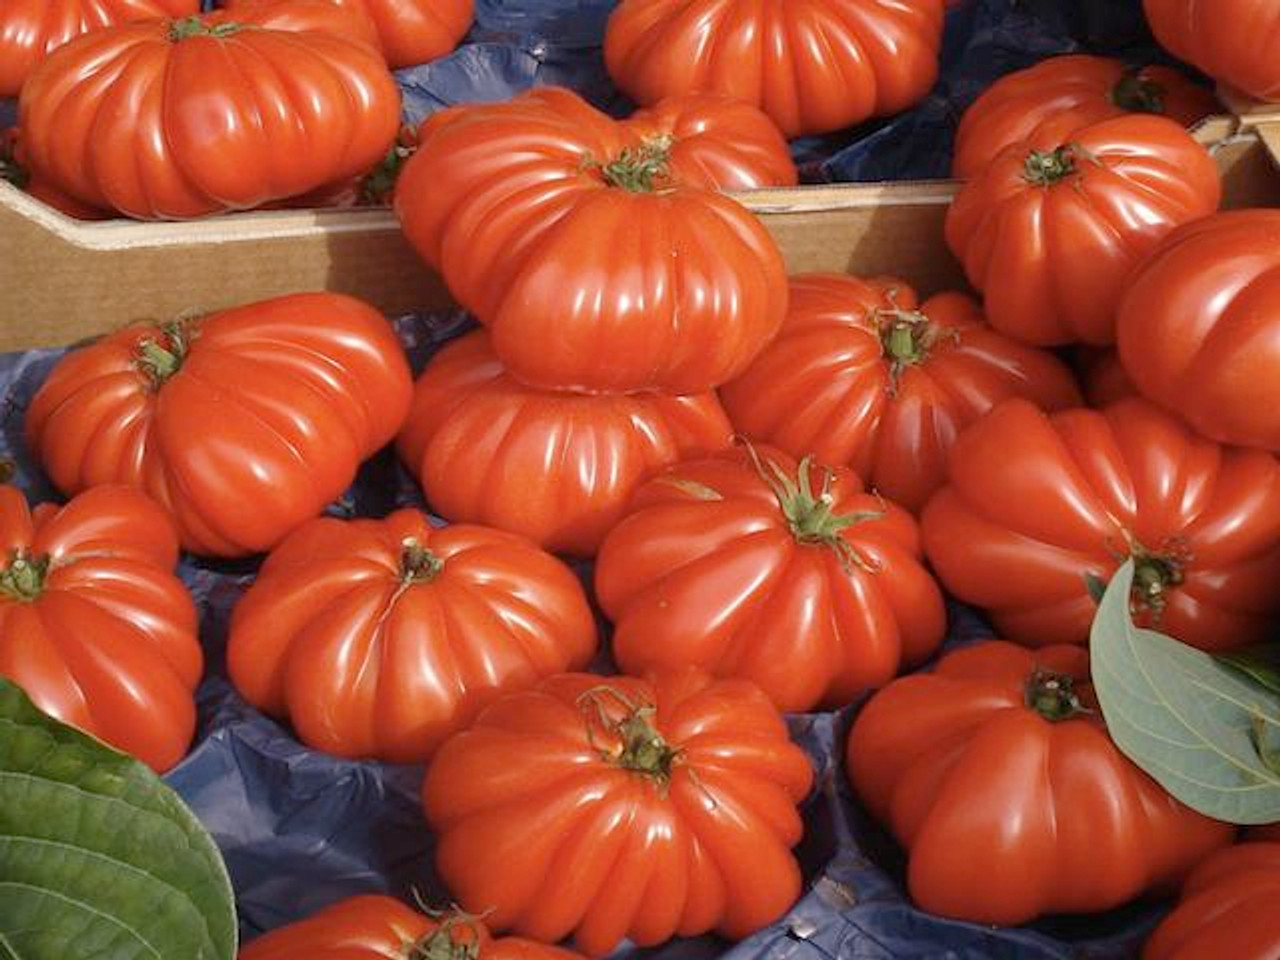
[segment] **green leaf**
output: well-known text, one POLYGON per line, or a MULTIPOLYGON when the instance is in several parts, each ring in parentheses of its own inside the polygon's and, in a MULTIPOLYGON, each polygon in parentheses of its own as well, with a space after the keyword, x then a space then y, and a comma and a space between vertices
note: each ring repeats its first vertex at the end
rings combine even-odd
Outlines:
POLYGON ((1280 695, 1280 644, 1264 644, 1235 651, 1216 654, 1216 659, 1244 673, 1266 689, 1280 695))
POLYGON ((0 957, 23 960, 233 960, 236 953, 236 925, 233 894, 225 866, 214 842, 179 797, 145 765, 39 712, 19 687, 0 677, 0 905, 0 957))
POLYGON ((1121 751, 1184 804, 1210 817, 1237 824, 1259 824, 1280 821, 1280 773, 1268 762, 1280 721, 1280 697, 1206 653, 1157 632, 1133 626, 1129 608, 1133 566, 1130 559, 1112 577, 1093 623, 1090 641, 1091 672, 1096 695, 1111 736, 1121 751))

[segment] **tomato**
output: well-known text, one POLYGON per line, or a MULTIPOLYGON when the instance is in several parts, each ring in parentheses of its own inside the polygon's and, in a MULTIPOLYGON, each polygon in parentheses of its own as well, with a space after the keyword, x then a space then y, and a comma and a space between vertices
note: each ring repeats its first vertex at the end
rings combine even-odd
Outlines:
POLYGON ((1280 210, 1254 209, 1217 214, 1171 233, 1137 270, 1122 299, 1117 316, 1117 345, 1122 365, 1139 392, 1185 419, 1200 433, 1219 442, 1280 450, 1280 319, 1280 210))
POLYGON ((736 940, 781 917, 801 893, 801 872, 790 851, 802 837, 803 823, 795 807, 810 790, 813 774, 807 756, 789 740, 785 721, 758 689, 743 681, 714 681, 691 670, 651 680, 570 673, 550 678, 531 691, 508 694, 488 707, 471 728, 446 742, 427 771, 423 787, 424 810, 437 838, 437 871, 465 910, 486 913, 487 924, 551 943, 573 934, 575 946, 591 956, 603 956, 625 937, 641 947, 711 931, 736 940))
POLYGON ((1075 131, 1102 120, 1132 112, 1162 114, 1188 127, 1218 109, 1214 93, 1171 68, 1155 64, 1133 69, 1116 59, 1080 53, 1049 57, 1028 68, 1005 75, 990 86, 964 111, 956 136, 952 168, 953 175, 964 180, 978 175, 1001 150, 1013 143, 1030 142, 1039 150, 1049 151, 1070 140, 1075 131))
POLYGON ((291 0, 290 4, 242 5, 234 15, 224 11, 176 20, 152 20, 95 31, 59 48, 32 71, 18 103, 32 174, 84 203, 145 219, 179 219, 253 207, 318 188, 369 169, 388 152, 400 123, 400 97, 394 78, 351 14, 326 0, 291 0))
POLYGON ((1098 345, 1114 341, 1115 310, 1131 270, 1176 225, 1213 213, 1222 193, 1215 159, 1178 124, 1163 117, 1135 114, 1108 119, 1076 130, 1066 142, 1049 151, 1027 140, 1004 148, 976 178, 965 183, 949 208, 945 223, 946 243, 963 265, 970 283, 982 292, 989 323, 1000 332, 1025 342, 1043 346, 1082 342, 1098 345))
POLYGON ((31 509, 18 489, 0 485, 0 674, 21 686, 41 710, 100 739, 162 772, 181 760, 191 740, 196 720, 194 693, 203 669, 196 609, 189 593, 173 571, 178 559, 178 542, 171 521, 155 503, 127 487, 105 486, 76 495, 64 507, 46 503, 31 509))
POLYGON ((956 598, 986 609, 1001 636, 1030 645, 1086 642, 1095 607, 1087 579, 1105 583, 1123 560, 1132 556, 1136 566, 1132 607, 1135 619, 1203 649, 1218 650, 1264 640, 1280 604, 1280 461, 1267 453, 1223 447, 1199 437, 1174 418, 1139 398, 1128 398, 1099 411, 1077 409, 1046 415, 1022 399, 1006 400, 960 435, 949 456, 949 482, 927 503, 921 519, 926 553, 944 587, 956 598))
POLYGON ((24 155, 19 128, 12 127, 0 132, 0 179, 11 183, 47 205, 72 218, 84 220, 97 220, 110 219, 113 214, 79 202, 45 182, 32 179, 25 167, 24 155))
POLYGON ((1075 360, 1087 403, 1090 407, 1101 408, 1125 397, 1136 395, 1137 391, 1121 364, 1118 354, 1114 349, 1082 347, 1077 353, 1075 360))
POLYGON ((1143 0, 1143 8, 1152 31, 1160 45, 1180 59, 1256 98, 1271 101, 1280 100, 1280 48, 1277 44, 1276 31, 1280 24, 1280 10, 1269 0, 1217 0, 1211 5, 1193 0, 1143 0))
POLYGON ((68 495, 103 483, 124 483, 142 489, 171 511, 185 549, 204 555, 239 556, 269 549, 293 528, 318 513, 350 484, 361 461, 388 443, 402 423, 411 398, 412 381, 405 353, 386 319, 367 304, 337 293, 294 294, 166 324, 134 323, 61 358, 37 392, 26 412, 26 440, 54 484, 68 495))
MULTIPOLYGON (((607 117, 566 89, 540 86, 506 103, 467 105, 432 115, 420 129, 420 146, 401 174, 393 205, 410 242, 425 261, 440 272, 455 300, 491 329, 495 352, 516 378, 532 386, 588 392, 663 391, 686 394, 703 392, 739 373, 780 326, 786 307, 786 271, 779 249, 761 223, 741 205, 719 193, 710 179, 726 173, 741 188, 743 171, 762 163, 761 180, 778 171, 777 157, 767 148, 717 145, 704 127, 735 138, 740 125, 704 116, 654 137, 655 114, 644 115, 634 125, 607 117), (698 150, 683 149, 677 131, 697 134, 698 150)), ((734 119, 746 115, 744 108, 719 101, 734 119)), ((747 131, 767 131, 777 146, 777 133, 757 121, 747 131)), ((701 97, 697 109, 706 110, 711 101, 701 97)))
POLYGON ((714 91, 760 106, 789 137, 835 131, 871 117, 896 114, 925 97, 937 77, 944 13, 943 0, 799 0, 763 4, 756 0, 621 0, 608 20, 604 44, 605 63, 611 79, 635 101, 646 104, 677 94, 714 91))
POLYGON ((614 625, 613 657, 626 673, 692 663, 722 677, 743 677, 760 686, 781 710, 797 711, 842 705, 893 677, 903 663, 919 664, 939 645, 947 627, 942 595, 922 563, 918 528, 908 512, 863 490, 860 479, 846 468, 827 468, 765 448, 738 448, 709 458, 680 462, 649 481, 634 495, 627 513, 602 543, 595 570, 596 598, 614 625))
POLYGON ((1280 899, 1280 842, 1245 843, 1214 854, 1201 863, 1186 880, 1178 907, 1161 922, 1143 948, 1142 960, 1198 960, 1209 957, 1229 957, 1233 960, 1272 960, 1280 955, 1280 913, 1275 908, 1280 899))
POLYGON ((569 567, 522 537, 465 523, 434 530, 426 514, 405 508, 380 520, 319 518, 303 524, 269 554, 253 584, 233 610, 227 652, 230 679, 248 702, 273 715, 287 716, 301 741, 317 749, 352 758, 370 757, 396 763, 424 763, 447 735, 461 728, 499 691, 529 686, 541 677, 587 666, 597 648, 595 622, 580 581, 569 567))
POLYGON ((1145 892, 1173 884, 1204 855, 1231 842, 1234 827, 1203 816, 1180 804, 1118 750, 1107 734, 1089 684, 1087 651, 1080 647, 1052 646, 1033 651, 1002 641, 984 641, 943 656, 932 672, 901 678, 874 694, 855 720, 846 744, 846 768, 851 784, 875 817, 888 826, 908 853, 907 884, 914 903, 930 913, 987 924, 1015 925, 1048 913, 1087 913, 1111 909, 1145 892))
POLYGON ((422 957, 437 960, 573 960, 577 955, 568 950, 514 937, 493 939, 480 920, 455 916, 429 917, 386 895, 368 894, 345 898, 302 920, 264 933, 240 949, 237 960, 415 960, 422 957))
POLYGON ((400 456, 419 481, 433 510, 449 520, 486 524, 527 536, 548 549, 583 556, 593 556, 606 532, 621 517, 631 493, 644 478, 681 458, 723 448, 731 442, 732 429, 713 392, 690 396, 647 395, 593 396, 536 390, 517 383, 494 357, 487 334, 481 329, 454 340, 431 359, 415 387, 411 412, 396 444, 400 456))
POLYGON ((720 395, 733 424, 747 437, 777 446, 796 457, 811 454, 824 462, 848 465, 874 489, 915 513, 945 478, 945 455, 959 430, 1006 396, 1025 396, 1047 409, 1078 405, 1080 397, 1069 369, 1052 355, 1020 344, 988 329, 977 303, 961 293, 941 293, 920 305, 912 287, 894 277, 865 280, 846 275, 810 274, 791 278, 788 315, 777 338, 759 356, 743 376, 721 388, 720 395))

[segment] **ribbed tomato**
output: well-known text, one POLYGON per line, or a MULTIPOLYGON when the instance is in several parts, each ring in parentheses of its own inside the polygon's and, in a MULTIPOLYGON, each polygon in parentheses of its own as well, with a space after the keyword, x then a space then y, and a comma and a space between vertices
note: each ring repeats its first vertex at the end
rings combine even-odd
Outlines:
POLYGON ((395 139, 400 120, 400 92, 361 18, 326 0, 293 0, 280 4, 255 4, 184 19, 144 21, 95 31, 59 48, 31 72, 19 100, 20 121, 32 174, 85 203, 145 219, 177 219, 255 207, 362 173, 381 160, 395 139))
POLYGON ((360 463, 389 442, 402 423, 413 392, 406 354, 386 319, 367 304, 339 294, 317 293, 291 295, 163 324, 132 324, 61 358, 37 392, 26 412, 26 441, 55 485, 68 495, 103 483, 123 483, 143 489, 172 513, 184 548, 204 555, 235 556, 268 550, 293 528, 317 514, 350 484, 360 463))
POLYGON ((0 674, 20 685, 41 710, 97 737, 163 772, 184 756, 196 726, 194 692, 204 668, 194 601, 173 571, 178 559, 178 543, 171 521, 154 502, 127 487, 105 486, 79 494, 62 507, 44 503, 31 510, 18 489, 0 485, 0 674))
POLYGON ((659 391, 701 393, 739 373, 777 330, 786 309, 786 271, 779 249, 758 219, 717 188, 744 186, 744 174, 766 182, 777 176, 785 146, 764 119, 741 106, 710 98, 644 115, 635 122, 613 120, 564 88, 542 86, 505 103, 460 106, 431 116, 420 130, 420 146, 399 177, 394 206, 408 239, 422 257, 440 272, 455 299, 491 329, 495 351, 516 379, 537 387, 595 392, 659 391), (751 146, 731 145, 741 134, 751 146))
POLYGON ((621 0, 608 20, 604 44, 605 64, 613 81, 637 102, 648 104, 670 96, 712 90, 760 106, 789 137, 827 132, 854 125, 869 117, 896 114, 925 97, 937 77, 944 13, 943 0, 787 0, 783 4, 754 0, 621 0))
POLYGON ((926 555, 946 589, 959 599, 986 609, 1000 635, 1030 645, 1086 642, 1096 606, 1088 582, 1105 583, 1127 557, 1136 561, 1133 611, 1137 620, 1203 649, 1217 650, 1265 640, 1280 606, 1280 460, 1264 452, 1223 447, 1202 438, 1153 405, 1137 397, 1120 400, 1101 411, 1078 409, 1046 415, 1021 398, 1004 401, 960 435, 949 456, 949 481, 927 504, 921 518, 926 555))
POLYGON ((486 524, 525 535, 548 549, 583 556, 593 556, 606 532, 621 517, 629 497, 643 479, 681 458, 724 448, 732 441, 732 429, 713 392, 690 396, 646 395, 585 395, 536 390, 517 383, 494 357, 486 331, 476 330, 449 344, 431 359, 415 387, 411 412, 396 444, 400 456, 419 481, 434 511, 451 520, 486 524))
POLYGON ((1271 101, 1280 99, 1280 40, 1276 31, 1280 26, 1280 9, 1270 0, 1216 0, 1211 4, 1202 0, 1143 0, 1143 8, 1152 31, 1162 47, 1216 79, 1223 81, 1256 98, 1271 101))
POLYGON ((806 755, 790 741, 784 719, 757 688, 743 681, 715 681, 690 670, 652 680, 570 673, 551 678, 532 691, 509 694, 488 706, 471 728, 446 742, 427 771, 423 787, 424 809, 437 838, 436 861, 439 873, 465 910, 482 912, 488 925, 552 943, 572 934, 575 946, 592 957, 606 954, 625 937, 641 947, 712 931, 736 940, 781 917, 801 893, 801 874, 791 850, 802 838, 803 824, 795 806, 807 796, 814 775, 806 755))
POLYGON ((852 786, 876 818, 888 825, 908 853, 907 884, 915 904, 932 913, 987 924, 1014 925, 1051 913, 1090 913, 1114 908, 1147 891, 1168 888, 1206 854, 1231 842, 1235 828, 1185 808, 1119 751, 1106 732, 1089 681, 1087 651, 1078 647, 1052 646, 1033 651, 1003 641, 984 641, 944 656, 931 672, 900 678, 874 695, 856 718, 846 745, 846 767, 852 786))
POLYGON ((946 215, 945 242, 962 263, 970 283, 982 292, 988 320, 995 329, 1019 340, 1041 346, 1072 343, 1107 344, 1115 340, 1115 311, 1130 272, 1159 241, 1178 225, 1210 214, 1218 207, 1222 188, 1215 160, 1183 127, 1164 117, 1135 114, 1105 120, 1076 130, 1067 141, 1049 150, 1027 140, 1004 148, 979 175, 963 185, 946 215))
POLYGON ((1077 130, 1105 119, 1131 112, 1162 114, 1188 127, 1218 108, 1212 92, 1171 67, 1151 65, 1135 69, 1114 58, 1080 54, 1049 57, 1028 68, 1004 76, 986 89, 964 113, 956 137, 951 173, 964 180, 978 175, 1002 149, 1013 143, 1028 142, 1041 151, 1050 151, 1069 141, 1077 130))
POLYGON ((941 592, 922 564, 918 527, 906 510, 864 491, 858 477, 845 468, 827 468, 768 449, 738 448, 710 458, 683 461, 644 484, 635 494, 624 517, 602 543, 595 570, 596 598, 614 624, 613 655, 625 672, 693 664, 720 676, 745 678, 760 686, 781 710, 796 711, 842 705, 895 676, 904 663, 919 664, 941 643, 947 625, 941 592))
POLYGON ((596 648, 596 625, 580 581, 569 567, 522 537, 466 523, 435 530, 424 513, 404 508, 380 520, 320 518, 304 523, 269 554, 254 582, 232 612, 227 655, 230 677, 245 699, 266 712, 288 718, 300 739, 311 747, 343 756, 412 764, 426 761, 445 737, 466 725, 485 703, 501 691, 526 687, 548 675, 587 666, 596 648))
POLYGON ((1081 399, 1070 370, 1051 354, 1017 343, 989 329, 976 302, 961 293, 940 293, 920 305, 912 287, 895 278, 861 279, 847 275, 811 274, 791 278, 788 315, 779 334, 742 376, 721 388, 720 395, 733 425, 749 438, 776 446, 797 457, 809 454, 824 462, 849 466, 874 489, 914 513, 945 479, 946 453, 959 430, 1006 396, 1024 396, 1048 410, 1078 405, 1081 399))

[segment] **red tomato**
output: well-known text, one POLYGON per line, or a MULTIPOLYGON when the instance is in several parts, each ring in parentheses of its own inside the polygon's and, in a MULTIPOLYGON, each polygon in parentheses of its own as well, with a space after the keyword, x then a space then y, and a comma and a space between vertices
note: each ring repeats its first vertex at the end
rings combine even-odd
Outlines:
POLYGON ((79 202, 43 181, 31 179, 25 165, 19 128, 13 127, 0 132, 0 179, 11 183, 47 205, 72 218, 86 220, 97 220, 110 219, 113 215, 108 211, 101 210, 79 202))
POLYGON ((1222 195, 1218 168, 1212 156, 1179 125, 1163 117, 1135 114, 1108 119, 1076 130, 1067 142, 1047 151, 1028 141, 1007 146, 976 178, 964 184, 948 212, 945 224, 946 243, 961 261, 970 282, 981 292, 991 326, 1014 338, 1040 346, 1073 343, 1106 344, 1115 340, 1115 310, 1132 268, 1176 225, 1213 213, 1222 195))
POLYGON ((1173 232, 1137 270, 1122 299, 1117 316, 1117 344, 1122 365, 1139 392, 1182 417, 1204 436, 1223 442, 1280 451, 1280 307, 1280 210, 1252 209, 1218 214, 1173 232))
POLYGON ((1022 399, 1007 400, 962 433, 949 454, 949 482, 928 503, 922 516, 925 551, 944 587, 957 598, 986 609, 1000 635, 1030 645, 1086 642, 1096 606, 1087 586, 1087 577, 1105 583, 1123 560, 1132 556, 1136 564, 1133 612, 1139 624, 1155 627, 1201 649, 1218 650, 1264 640, 1280 605, 1280 460, 1263 452, 1221 447, 1194 434, 1174 418, 1139 398, 1128 398, 1099 411, 1079 409, 1046 415, 1022 399))
POLYGON ((1122 367, 1118 354, 1114 349, 1082 347, 1075 358, 1088 407, 1101 408, 1123 398, 1136 395, 1136 391, 1131 380, 1122 367))
POLYGON ((535 390, 517 383, 494 357, 486 332, 478 330, 457 339, 433 357, 416 384, 411 412, 396 445, 402 459, 418 479, 434 511, 451 520, 481 523, 525 535, 548 549, 583 556, 593 556, 606 532, 621 516, 632 492, 644 478, 684 457, 724 448, 731 442, 732 430, 713 392, 690 396, 647 395, 591 396, 535 390))
POLYGON ((357 18, 326 0, 291 0, 290 4, 242 5, 233 15, 224 11, 178 20, 152 20, 95 31, 58 49, 31 73, 18 104, 32 175, 85 203, 145 219, 178 219, 254 207, 362 173, 381 159, 394 141, 400 118, 399 90, 379 53, 364 41, 357 18))
POLYGON ((194 693, 204 667, 195 606, 184 585, 173 572, 178 560, 178 542, 171 522, 155 503, 127 487, 104 486, 78 495, 61 508, 47 503, 30 510, 20 490, 0 485, 0 674, 21 686, 40 710, 89 733, 163 772, 184 756, 195 729, 194 693))
POLYGON ((423 789, 424 809, 437 837, 436 862, 440 875, 465 910, 486 913, 489 925, 552 943, 572 934, 576 946, 590 956, 603 956, 625 937, 641 947, 712 931, 738 940, 781 916, 802 892, 800 870, 790 851, 802 837, 803 823, 795 807, 811 789, 812 771, 806 755, 790 741, 783 718, 756 687, 741 681, 712 681, 690 670, 653 681, 568 673, 544 681, 536 690, 506 695, 486 709, 471 728, 446 742, 427 771, 423 789))
POLYGON ((420 146, 401 174, 393 206, 414 249, 443 276, 454 298, 491 329, 495 351, 514 376, 532 386, 588 392, 664 391, 685 394, 705 391, 739 373, 776 331, 787 308, 785 267, 777 246, 758 219, 736 202, 720 194, 708 177, 726 175, 737 188, 748 169, 763 181, 778 173, 777 134, 743 108, 721 101, 717 119, 707 98, 694 102, 695 119, 681 120, 669 105, 632 123, 612 119, 563 88, 541 87, 505 103, 462 106, 432 115, 420 130, 420 146), (715 129, 728 140, 740 131, 756 139, 756 146, 723 147, 702 131, 715 129), (682 148, 679 132, 693 133, 698 149, 682 148), (672 128, 659 134, 661 116, 672 128))
POLYGON ((987 924, 1018 925, 1048 913, 1085 913, 1107 910, 1148 891, 1173 884, 1204 855, 1231 842, 1234 827, 1203 816, 1180 804, 1118 750, 1107 734, 1089 684, 1087 651, 1078 647, 1052 646, 1032 651, 1001 641, 984 641, 942 657, 933 671, 898 679, 873 696, 855 720, 846 747, 846 765, 851 784, 875 817, 888 825, 908 853, 907 883, 914 902, 930 913, 987 924))
POLYGON ((493 939, 479 920, 456 917, 431 918, 388 896, 371 894, 350 897, 339 901, 305 919, 271 931, 256 938, 239 951, 238 960, 424 960, 571 960, 578 956, 567 950, 514 937, 493 939))
POLYGON ((1280 40, 1276 31, 1280 26, 1280 9, 1270 0, 1216 0, 1211 4, 1193 0, 1143 0, 1143 7, 1149 24, 1160 45, 1180 59, 1195 66, 1212 77, 1230 84, 1256 98, 1272 101, 1280 99, 1280 40))
POLYGON ((1275 960, 1280 954, 1280 843, 1246 843, 1218 852, 1202 862, 1187 879, 1177 908, 1162 921, 1143 948, 1142 960, 1200 960, 1217 957, 1233 960, 1275 960))
POLYGON ((681 462, 639 488, 624 519, 604 539, 595 568, 596 595, 615 628, 611 645, 616 662, 628 673, 692 663, 722 677, 743 677, 760 686, 783 711, 844 705, 862 692, 892 679, 903 663, 921 663, 940 643, 947 627, 942 595, 922 564, 918 526, 905 510, 864 491, 858 477, 844 468, 829 469, 803 461, 801 465, 779 451, 738 448, 707 459, 681 462))
POLYGON ((586 667, 597 648, 595 622, 579 579, 565 564, 523 538, 484 527, 459 524, 435 530, 422 512, 405 508, 381 520, 318 518, 302 525, 269 554, 255 581, 233 611, 227 653, 230 678, 247 701, 270 714, 288 717, 301 741, 317 749, 352 758, 369 757, 396 763, 426 762, 444 738, 466 725, 497 692, 527 687, 546 675, 586 667))
POLYGON ((867 118, 901 112, 927 95, 937 76, 944 15, 943 0, 789 0, 785 3, 762 3, 757 0, 622 0, 608 19, 603 51, 609 75, 634 101, 647 104, 669 96, 714 91, 760 106, 789 137, 827 132, 854 125, 867 118))
POLYGON ((1219 108, 1213 93, 1172 68, 1156 65, 1134 69, 1113 58, 1080 54, 1052 56, 1030 67, 1004 76, 983 92, 963 114, 956 136, 952 168, 953 175, 964 180, 978 175, 1007 145, 1029 141, 1037 150, 1050 151, 1067 142, 1078 129, 1129 112, 1162 114, 1188 127, 1219 108))
POLYGON ((128 326, 62 358, 31 401, 26 416, 26 441, 55 485, 68 495, 103 483, 125 483, 142 489, 171 511, 185 549, 204 555, 236 556, 267 550, 295 527, 318 513, 350 484, 360 463, 390 441, 402 423, 411 398, 412 381, 405 353, 386 319, 363 302, 335 293, 291 295, 162 325, 140 323, 128 326))
POLYGON ((810 453, 823 462, 847 465, 877 491, 915 513, 945 479, 945 455, 959 430, 1006 396, 1025 396, 1048 410, 1078 405, 1081 399, 1069 369, 1049 353, 1024 346, 989 329, 976 302, 961 293, 942 293, 919 305, 914 289, 896 278, 861 279, 845 275, 811 274, 791 278, 788 314, 780 333, 742 376, 719 391, 733 426, 752 439, 772 444, 797 457, 810 453))

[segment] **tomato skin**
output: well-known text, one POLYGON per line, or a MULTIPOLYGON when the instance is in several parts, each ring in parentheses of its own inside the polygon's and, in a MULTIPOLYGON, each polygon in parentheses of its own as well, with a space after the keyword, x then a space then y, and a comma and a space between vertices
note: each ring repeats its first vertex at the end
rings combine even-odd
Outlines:
POLYGON ((397 452, 421 485, 434 511, 450 520, 486 524, 529 537, 546 549, 586 557, 594 555, 607 531, 620 518, 634 489, 648 476, 684 457, 724 448, 731 442, 732 429, 713 392, 690 396, 644 395, 592 396, 536 390, 516 383, 494 356, 486 331, 477 330, 456 339, 432 358, 415 385, 411 412, 397 441, 397 452))
POLYGON ((1190 0, 1143 0, 1144 13, 1151 29, 1160 45, 1179 59, 1194 66, 1215 79, 1223 81, 1256 98, 1267 101, 1280 100, 1280 46, 1276 39, 1276 30, 1280 23, 1280 11, 1268 0, 1219 0, 1211 5, 1190 0))
POLYGON ((241 556, 267 550, 303 521, 316 515, 350 484, 360 463, 389 442, 402 423, 412 395, 412 378, 404 351, 384 316, 361 301, 335 293, 291 294, 184 321, 185 357, 175 373, 157 385, 140 358, 149 349, 175 345, 163 326, 139 322, 62 357, 38 390, 26 413, 26 441, 53 483, 67 495, 104 483, 122 483, 143 489, 173 515, 184 549, 207 556, 241 556))
MULTIPOLYGON (((393 205, 412 247, 443 277, 454 298, 492 331, 495 352, 515 377, 533 387, 587 392, 663 391, 682 394, 701 393, 739 373, 780 326, 786 307, 786 269, 778 248, 759 220, 708 182, 708 174, 733 173, 732 187, 742 187, 741 172, 763 156, 762 179, 777 170, 776 154, 767 150, 727 149, 699 135, 700 151, 672 149, 669 137, 644 142, 653 129, 653 113, 634 124, 609 118, 566 89, 540 86, 506 103, 469 105, 431 115, 420 130, 420 146, 400 175, 393 205), (666 153, 666 175, 655 175, 651 190, 610 185, 625 153, 634 160, 666 153), (715 162, 697 163, 698 155, 713 154, 715 162)), ((742 128, 721 121, 715 125, 727 135, 742 128)), ((736 118, 744 109, 729 105, 736 118)))
POLYGON ((1254 209, 1224 212, 1183 227, 1168 236, 1135 273, 1123 296, 1117 315, 1117 345, 1122 366, 1140 393, 1182 417, 1203 435, 1221 442, 1280 451, 1280 387, 1274 373, 1280 363, 1280 212, 1254 209))
POLYGON ((1076 130, 1131 111, 1160 113, 1188 127, 1218 109, 1212 92, 1170 67, 1152 64, 1131 72, 1119 59, 1083 54, 1070 54, 1046 58, 1030 67, 1001 77, 981 94, 965 112, 957 130, 951 174, 964 180, 977 176, 1007 145, 1028 141, 1040 150, 1051 150, 1070 140, 1076 130))
POLYGON ((182 759, 194 733, 196 717, 194 693, 204 667, 195 604, 175 572, 179 545, 171 521, 155 503, 127 487, 105 486, 76 495, 63 507, 43 503, 31 510, 19 489, 0 485, 0 658, 0 674, 20 685, 41 710, 106 742, 162 772, 182 759), (16 553, 32 563, 48 557, 48 570, 37 593, 28 599, 8 587, 16 553))
POLYGON ((227 654, 230 677, 247 701, 270 714, 288 717, 301 741, 317 749, 352 758, 369 757, 395 763, 425 763, 445 737, 467 725, 483 705, 502 691, 530 686, 540 677, 587 666, 596 650, 595 622, 580 581, 567 565, 519 536, 463 523, 436 530, 422 512, 406 508, 379 520, 314 519, 299 527, 269 554, 253 584, 233 610, 227 654))
POLYGON ((31 72, 18 102, 32 175, 85 203, 142 219, 182 219, 259 206, 361 173, 379 161, 394 141, 400 120, 400 95, 393 77, 352 13, 324 0, 292 0, 290 4, 244 6, 181 21, 151 20, 95 31, 59 48, 31 72), (222 37, 209 31, 233 23, 246 25, 222 37))
POLYGON ((762 107, 788 138, 843 129, 870 117, 898 113, 926 96, 936 79, 945 8, 941 0, 791 0, 785 4, 763 4, 756 0, 621 0, 609 18, 603 45, 608 75, 633 99, 645 105, 676 94, 715 91, 762 107))
POLYGON ((1023 644, 1086 643, 1096 605, 1087 590, 1087 575, 1106 582, 1126 556, 1147 554, 1174 564, 1182 580, 1164 583, 1162 611, 1147 602, 1134 602, 1135 619, 1203 649, 1220 650, 1263 640, 1280 605, 1273 586, 1280 577, 1280 461, 1265 452, 1223 447, 1202 438, 1149 402, 1132 396, 1098 411, 1078 409, 1046 415, 1021 399, 1006 400, 965 431, 950 450, 948 483, 926 505, 921 521, 926 554, 944 587, 956 598, 986 609, 999 634, 1023 644))
POLYGON ((949 209, 945 223, 946 243, 962 264, 970 283, 982 292, 988 320, 996 330, 1027 343, 1044 346, 1081 342, 1102 346, 1115 340, 1115 310, 1131 271, 1154 246, 1176 226, 1214 212, 1222 195, 1219 173, 1213 157, 1178 124, 1164 117, 1136 114, 1106 120, 1078 129, 1055 157, 1070 163, 1070 172, 1044 186, 1029 180, 1027 166, 1036 157, 1050 157, 1026 141, 1007 146, 975 179, 965 182, 949 209))
POLYGON ((976 302, 954 291, 937 295, 920 305, 911 286, 893 277, 865 280, 846 275, 811 274, 791 277, 788 314, 781 331, 741 377, 720 388, 720 396, 734 426, 748 438, 776 446, 797 457, 810 453, 823 462, 847 465, 879 493, 915 513, 945 480, 946 452, 960 430, 1000 400, 1013 395, 1026 396, 1047 410, 1079 405, 1081 397, 1069 369, 1049 353, 1027 347, 989 329, 976 302), (911 329, 911 360, 896 360, 888 336, 895 323, 904 331, 911 329))
MULTIPOLYGON (((800 540, 750 452, 740 448, 702 459, 682 461, 645 483, 633 496, 626 515, 602 543, 595 570, 596 597, 615 627, 611 644, 615 660, 626 673, 691 663, 722 677, 742 677, 760 686, 782 711, 840 706, 894 677, 903 663, 921 663, 941 642, 947 624, 939 587, 922 565, 918 526, 904 509, 864 491, 857 476, 845 468, 831 468, 831 510, 835 515, 871 514, 838 532, 843 546, 800 540)), ((757 447, 756 457, 795 478, 797 463, 779 451, 757 447)), ((823 467, 810 465, 809 480, 814 494, 823 488, 823 467)))
POLYGON ((743 681, 713 681, 693 670, 646 680, 570 673, 547 679, 534 690, 506 695, 488 707, 471 728, 446 742, 428 769, 423 788, 424 810, 438 838, 436 862, 440 874, 463 908, 473 913, 491 907, 488 924, 551 943, 573 934, 575 947, 590 956, 604 956, 625 936, 640 947, 711 931, 736 940, 780 917, 802 892, 800 870, 791 852, 804 830, 796 805, 807 795, 814 775, 806 755, 789 740, 784 720, 758 689, 743 681), (677 753, 666 784, 609 760, 623 747, 612 728, 626 713, 621 699, 654 708, 646 721, 677 753))
POLYGON ((1271 960, 1280 955, 1280 914, 1275 907, 1280 898, 1280 842, 1244 843, 1216 853, 1199 864, 1185 882, 1179 904, 1156 929, 1143 948, 1142 960, 1195 960, 1206 957, 1229 957, 1233 960, 1271 960))
POLYGON ((1185 808, 1120 753, 1106 733, 1088 687, 1088 655, 1082 647, 1050 646, 1033 651, 1002 641, 984 641, 943 656, 932 671, 898 679, 872 696, 855 720, 844 750, 849 781, 875 817, 888 825, 908 853, 907 885, 915 904, 932 913, 982 923, 1015 925, 1049 913, 1088 913, 1113 908, 1146 891, 1173 884, 1204 855, 1230 842, 1235 828, 1185 808), (1093 712, 1053 722, 1027 705, 1026 687, 1036 668, 1073 678, 1076 692, 1093 712))

